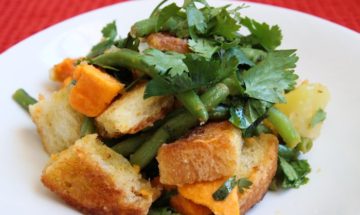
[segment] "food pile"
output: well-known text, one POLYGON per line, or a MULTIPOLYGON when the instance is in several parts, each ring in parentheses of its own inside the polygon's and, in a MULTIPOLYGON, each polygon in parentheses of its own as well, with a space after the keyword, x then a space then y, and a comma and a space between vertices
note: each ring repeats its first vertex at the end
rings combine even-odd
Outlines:
POLYGON ((244 6, 236 7, 231 6, 213 7, 204 0, 185 0, 181 7, 173 3, 165 5, 166 0, 158 5, 147 19, 136 22, 125 39, 118 36, 116 22, 111 22, 102 29, 103 38, 86 56, 75 59, 68 58, 55 65, 51 72, 51 79, 62 86, 48 98, 40 96, 38 102, 21 89, 15 92, 14 99, 28 111, 37 128, 45 149, 51 157, 41 176, 42 183, 69 204, 86 214, 142 214, 227 215, 244 214, 270 190, 297 188, 309 181, 307 175, 311 169, 308 162, 300 157, 311 149, 314 140, 319 134, 322 123, 326 116, 324 109, 329 99, 328 90, 323 85, 304 81, 300 83, 294 71, 298 58, 294 50, 277 49, 281 43, 282 37, 280 28, 242 16, 240 12, 244 6))

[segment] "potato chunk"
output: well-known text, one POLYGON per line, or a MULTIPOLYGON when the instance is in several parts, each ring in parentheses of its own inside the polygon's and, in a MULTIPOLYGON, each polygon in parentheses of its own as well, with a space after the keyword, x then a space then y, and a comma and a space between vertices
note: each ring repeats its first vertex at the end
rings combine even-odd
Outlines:
POLYGON ((320 84, 316 83, 309 83, 305 81, 292 91, 287 94, 286 95, 287 104, 277 104, 276 107, 288 116, 291 121, 296 129, 302 137, 306 137, 312 139, 314 139, 319 136, 320 131, 322 123, 320 123, 313 127, 311 127, 311 121, 316 112, 320 109, 325 109, 326 106, 330 98, 329 90, 324 86, 320 84))

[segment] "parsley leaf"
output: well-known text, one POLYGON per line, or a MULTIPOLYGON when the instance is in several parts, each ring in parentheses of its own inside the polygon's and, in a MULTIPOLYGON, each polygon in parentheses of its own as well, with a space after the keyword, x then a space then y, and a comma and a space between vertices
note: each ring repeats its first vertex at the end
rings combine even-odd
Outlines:
POLYGON ((172 77, 179 75, 180 75, 184 72, 189 72, 189 71, 186 65, 183 61, 185 57, 185 55, 174 52, 167 52, 165 53, 156 49, 148 49, 144 51, 145 57, 144 56, 144 61, 149 65, 155 66, 156 70, 162 75, 165 75, 167 72, 172 77))
POLYGON ((251 33, 255 38, 267 51, 271 51, 273 50, 281 44, 282 36, 280 28, 276 25, 271 27, 266 23, 260 23, 247 17, 246 17, 242 19, 241 24, 247 27, 251 33))
POLYGON ((295 50, 282 50, 278 51, 270 52, 265 59, 255 66, 248 70, 243 73, 242 75, 246 88, 245 92, 249 97, 266 101, 274 103, 280 103, 285 102, 285 96, 284 98, 285 91, 291 90, 295 86, 298 76, 293 73, 293 69, 296 65, 295 64, 299 58, 294 54, 295 50))
POLYGON ((316 126, 318 124, 322 122, 326 119, 326 113, 323 109, 319 108, 321 109, 318 109, 316 113, 314 115, 311 120, 310 127, 312 127, 312 128, 316 126))
POLYGON ((103 39, 99 43, 92 47, 91 51, 90 52, 87 56, 88 58, 92 58, 104 53, 104 51, 110 48, 114 43, 114 41, 117 35, 117 30, 115 21, 112 22, 108 24, 104 27, 103 28, 101 32, 102 32, 103 39))
POLYGON ((188 44, 191 50, 197 53, 201 56, 202 56, 208 60, 212 57, 212 56, 218 49, 218 47, 216 46, 208 40, 204 39, 198 39, 196 40, 192 39, 188 41, 188 44))

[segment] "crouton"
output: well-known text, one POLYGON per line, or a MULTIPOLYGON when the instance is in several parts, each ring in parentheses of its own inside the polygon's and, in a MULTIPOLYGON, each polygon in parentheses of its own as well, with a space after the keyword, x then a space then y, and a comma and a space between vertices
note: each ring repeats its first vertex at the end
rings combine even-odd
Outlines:
POLYGON ((165 184, 176 185, 189 184, 197 182, 210 181, 229 176, 235 175, 238 167, 242 144, 241 131, 227 121, 222 122, 210 123, 196 129, 187 137, 178 140, 170 144, 166 144, 162 145, 158 152, 157 159, 159 163, 160 179, 161 183, 165 184))
POLYGON ((180 53, 186 53, 190 52, 188 45, 186 40, 175 37, 168 34, 160 33, 152 33, 146 39, 149 46, 152 48, 158 49, 164 51, 172 51, 180 53))
POLYGON ((157 190, 151 187, 150 182, 143 179, 137 170, 131 166, 128 160, 101 143, 96 134, 90 134, 75 142, 75 144, 59 154, 53 155, 49 163, 45 168, 41 179, 44 185, 57 194, 65 201, 82 212, 88 214, 111 214, 134 215, 144 215, 148 212, 157 190))
POLYGON ((124 87, 125 85, 121 83, 113 77, 106 73, 98 69, 91 65, 83 64, 77 66, 74 72, 74 76, 79 76, 75 78, 77 81, 75 86, 71 89, 69 97, 69 102, 72 108, 81 113, 89 117, 95 117, 99 115, 109 106, 112 101, 124 87))
POLYGON ((242 152, 240 159, 241 166, 240 164, 237 174, 237 178, 246 178, 252 182, 252 184, 249 189, 245 189, 244 193, 239 193, 239 197, 240 209, 242 215, 247 211, 254 205, 261 200, 266 193, 271 182, 276 172, 277 166, 278 144, 278 140, 276 136, 269 134, 262 134, 258 137, 255 137, 246 139, 243 147, 242 152))
POLYGON ((239 215, 240 213, 238 190, 236 186, 223 201, 217 201, 212 197, 213 193, 217 191, 219 187, 223 185, 223 183, 229 178, 224 178, 213 181, 209 182, 200 182, 192 184, 187 184, 179 187, 178 190, 181 195, 185 198, 197 204, 203 205, 208 208, 216 215, 239 215))
POLYGON ((147 127, 152 126, 154 122, 164 117, 168 111, 172 108, 174 100, 173 96, 159 96, 143 99, 146 83, 144 82, 139 84, 129 91, 124 93, 120 98, 111 104, 109 108, 104 111, 100 116, 96 117, 96 124, 99 132, 103 137, 113 138, 121 136, 125 134, 133 134, 147 127))
POLYGON ((183 215, 210 215, 212 214, 211 210, 206 207, 202 205, 197 204, 185 198, 180 194, 179 194, 172 196, 170 199, 170 203, 171 207, 175 209, 175 210, 183 215))
POLYGON ((37 103, 29 107, 30 114, 32 119, 36 126, 42 142, 46 151, 50 154, 59 152, 74 144, 76 140, 80 138, 80 129, 84 116, 72 109, 68 102, 69 88, 65 87, 60 90, 53 93, 49 99, 42 99, 37 103))

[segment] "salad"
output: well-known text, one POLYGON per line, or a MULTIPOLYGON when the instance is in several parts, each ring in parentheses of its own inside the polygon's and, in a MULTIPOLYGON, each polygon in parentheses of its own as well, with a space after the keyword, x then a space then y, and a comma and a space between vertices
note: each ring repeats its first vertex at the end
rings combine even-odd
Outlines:
POLYGON ((268 190, 274 191, 301 187, 309 182, 310 164, 302 156, 311 149, 314 140, 319 136, 321 126, 326 117, 325 108, 329 99, 329 92, 325 86, 307 81, 300 81, 295 69, 298 58, 294 49, 279 49, 283 37, 279 25, 271 26, 242 15, 241 11, 247 6, 234 7, 227 5, 220 7, 213 7, 204 0, 185 0, 181 6, 164 0, 154 9, 149 18, 134 23, 126 37, 119 37, 115 21, 108 24, 101 31, 103 37, 99 43, 95 44, 87 55, 76 59, 66 58, 51 69, 51 80, 59 83, 59 89, 48 98, 41 96, 36 100, 20 88, 12 96, 30 115, 37 128, 45 150, 51 157, 41 176, 42 183, 71 206, 86 214, 182 214, 186 215, 219 214, 243 214, 261 200, 268 190))

